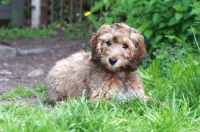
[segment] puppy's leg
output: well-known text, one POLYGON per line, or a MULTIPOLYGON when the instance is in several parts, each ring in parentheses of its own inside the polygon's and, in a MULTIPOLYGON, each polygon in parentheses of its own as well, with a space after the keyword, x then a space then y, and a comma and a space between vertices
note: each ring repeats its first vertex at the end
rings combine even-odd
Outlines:
POLYGON ((48 93, 48 97, 50 101, 49 103, 52 104, 56 104, 56 103, 61 101, 65 98, 67 97, 61 95, 59 92, 54 89, 49 89, 47 95, 48 93))

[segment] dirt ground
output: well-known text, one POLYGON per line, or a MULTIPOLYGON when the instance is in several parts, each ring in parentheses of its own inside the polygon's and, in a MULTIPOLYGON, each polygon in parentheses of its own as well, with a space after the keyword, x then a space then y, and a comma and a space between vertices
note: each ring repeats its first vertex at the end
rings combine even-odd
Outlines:
POLYGON ((29 40, 20 39, 13 41, 5 41, 10 44, 9 45, 10 47, 22 49, 44 48, 46 49, 46 51, 42 53, 33 55, 23 56, 19 56, 12 58, 0 60, 0 70, 5 70, 10 73, 5 75, 0 75, 0 95, 4 93, 6 90, 11 89, 18 88, 16 87, 23 86, 30 87, 32 84, 37 83, 44 84, 44 80, 47 75, 47 74, 54 64, 59 60, 68 56, 73 53, 82 49, 86 50, 85 49, 88 44, 89 39, 75 40, 71 40, 63 36, 58 36, 60 37, 50 37, 37 39, 29 40), (43 74, 35 77, 29 77, 28 74, 32 71, 37 70, 35 69, 39 69, 43 71, 43 74))

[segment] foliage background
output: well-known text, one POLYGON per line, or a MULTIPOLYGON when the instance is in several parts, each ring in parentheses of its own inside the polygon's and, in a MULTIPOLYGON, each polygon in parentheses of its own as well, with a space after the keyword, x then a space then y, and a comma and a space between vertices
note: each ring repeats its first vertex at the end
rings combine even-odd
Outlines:
POLYGON ((164 1, 156 0, 148 0, 150 1, 145 0, 141 1, 133 0, 103 0, 105 1, 98 0, 95 4, 91 11, 92 11, 92 15, 87 18, 93 23, 94 29, 98 29, 102 24, 107 23, 109 24, 119 22, 124 22, 130 26, 136 28, 144 35, 147 47, 148 54, 145 61, 143 61, 143 67, 147 66, 153 59, 157 58, 163 60, 163 65, 170 61, 172 61, 168 58, 172 55, 175 60, 178 54, 183 50, 187 50, 191 48, 196 48, 196 45, 194 43, 194 38, 193 33, 199 38, 199 25, 200 21, 199 17, 200 11, 199 2, 192 0, 162 0, 164 1), (191 27, 193 25, 195 32, 192 32, 191 27), (101 16, 99 16, 99 12, 101 12, 101 16))

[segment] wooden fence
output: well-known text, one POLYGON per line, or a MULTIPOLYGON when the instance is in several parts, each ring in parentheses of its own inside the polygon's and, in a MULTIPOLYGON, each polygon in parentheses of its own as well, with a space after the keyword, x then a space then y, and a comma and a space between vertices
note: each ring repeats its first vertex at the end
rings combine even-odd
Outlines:
POLYGON ((68 23, 72 23, 77 21, 78 18, 82 19, 84 12, 82 11, 90 10, 94 3, 94 0, 26 0, 26 8, 30 9, 31 11, 31 26, 34 28, 38 28, 42 25, 53 24, 56 20, 57 22, 59 21, 61 25, 65 20, 68 23), (67 13, 65 13, 66 11, 67 8, 67 13), (84 8, 87 7, 86 9, 84 8), (67 16, 67 20, 66 18, 67 16))
POLYGON ((0 4, 0 19, 5 19, 10 20, 10 25, 15 26, 23 26, 24 24, 24 4, 25 0, 10 0, 10 2, 5 5, 2 3, 2 1, 0 1, 1 2, 0 4))

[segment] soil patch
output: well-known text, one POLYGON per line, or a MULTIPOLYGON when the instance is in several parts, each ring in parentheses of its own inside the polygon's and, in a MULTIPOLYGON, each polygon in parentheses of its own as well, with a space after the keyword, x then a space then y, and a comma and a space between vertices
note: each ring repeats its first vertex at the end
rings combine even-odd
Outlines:
POLYGON ((20 39, 13 41, 6 41, 6 43, 8 43, 10 47, 14 48, 27 50, 30 49, 39 48, 43 48, 48 49, 44 52, 39 54, 32 55, 18 56, 17 57, 0 60, 0 71, 5 71, 5 74, 0 74, 0 95, 9 89, 13 89, 22 86, 30 87, 32 84, 37 83, 44 84, 44 80, 52 66, 54 66, 57 61, 62 59, 68 56, 73 53, 83 49, 85 50, 88 43, 89 39, 75 40, 71 40, 63 36, 58 36, 60 37, 50 37, 37 39, 29 40, 20 39), (31 72, 35 71, 36 70, 42 71, 41 73, 36 75, 37 76, 29 76, 31 72))

